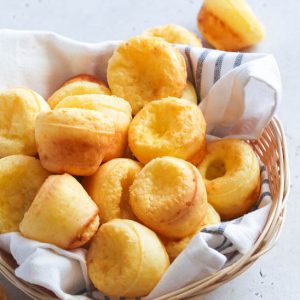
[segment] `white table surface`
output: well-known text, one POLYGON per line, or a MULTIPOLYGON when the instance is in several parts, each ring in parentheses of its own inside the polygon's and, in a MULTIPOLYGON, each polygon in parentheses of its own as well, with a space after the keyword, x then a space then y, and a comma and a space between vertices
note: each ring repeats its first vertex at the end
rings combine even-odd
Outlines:
MULTIPOLYGON (((278 114, 285 126, 289 150, 292 183, 288 206, 286 222, 279 241, 275 248, 261 258, 249 269, 242 275, 215 291, 206 298, 210 300, 250 300, 254 299, 291 300, 300 299, 300 217, 300 203, 298 197, 300 190, 300 97, 300 1, 294 0, 249 0, 249 2, 266 27, 267 33, 265 41, 256 47, 255 51, 273 53, 277 60, 282 74, 284 92, 283 101, 278 114)), ((0 28, 47 30, 53 31, 78 40, 89 42, 96 42, 115 39, 126 39, 131 36, 135 35, 152 26, 168 23, 177 23, 197 32, 196 16, 202 1, 190 0, 89 0, 82 1, 70 0, 53 1, 48 0, 0 0, 0 28)), ((0 275, 0 284, 6 287, 10 300, 28 300, 29 298, 15 288, 0 275)))

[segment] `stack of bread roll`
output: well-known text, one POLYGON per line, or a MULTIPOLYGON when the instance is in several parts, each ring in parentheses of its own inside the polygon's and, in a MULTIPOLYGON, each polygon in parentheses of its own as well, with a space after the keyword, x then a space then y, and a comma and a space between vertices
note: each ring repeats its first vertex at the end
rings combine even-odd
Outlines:
MULTIPOLYGON (((160 30, 151 30, 143 35, 132 38, 117 47, 108 63, 107 84, 89 75, 78 75, 68 80, 50 96, 47 102, 38 94, 26 88, 17 88, 0 92, 0 233, 18 231, 27 238, 55 245, 64 249, 73 249, 84 245, 88 248, 87 263, 89 276, 95 287, 109 296, 136 297, 147 295, 159 281, 171 263, 182 251, 197 232, 209 225, 237 217, 247 212, 256 201, 259 190, 259 167, 257 158, 249 145, 241 140, 222 140, 206 144, 206 122, 199 107, 193 86, 187 80, 185 60, 177 49, 159 35, 160 30)), ((200 43, 194 35, 189 35, 175 27, 171 41, 180 42, 181 35, 185 37, 183 42, 200 43)))

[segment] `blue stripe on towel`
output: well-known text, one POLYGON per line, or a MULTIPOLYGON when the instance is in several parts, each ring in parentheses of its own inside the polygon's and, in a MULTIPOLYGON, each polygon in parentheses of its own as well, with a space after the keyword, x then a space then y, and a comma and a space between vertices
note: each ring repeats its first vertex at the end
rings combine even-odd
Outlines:
POLYGON ((223 247, 226 243, 228 241, 227 237, 223 236, 223 238, 224 238, 222 242, 219 246, 215 247, 215 250, 219 251, 219 249, 223 247))
POLYGON ((238 218, 233 221, 233 224, 240 224, 242 222, 243 218, 243 216, 242 216, 238 218))
POLYGON ((271 193, 268 191, 264 192, 260 195, 260 196, 256 204, 253 209, 254 210, 258 209, 258 208, 265 197, 272 197, 271 193))
POLYGON ((215 249, 220 252, 221 252, 228 249, 229 248, 233 246, 233 244, 234 243, 230 242, 228 243, 227 243, 218 249, 215 249))
POLYGON ((223 52, 217 59, 215 64, 214 75, 214 83, 215 83, 220 79, 221 75, 222 66, 224 58, 226 54, 226 52, 223 52))
POLYGON ((264 179, 263 181, 262 179, 261 185, 265 184, 269 184, 269 179, 264 179))
POLYGON ((233 68, 235 68, 241 65, 243 57, 243 54, 241 53, 239 53, 236 58, 234 63, 233 68))
POLYGON ((204 62, 210 51, 209 50, 205 50, 200 56, 198 59, 196 71, 196 75, 195 82, 196 91, 199 103, 200 101, 201 103, 201 90, 202 72, 204 62))
POLYGON ((261 173, 262 173, 266 171, 267 170, 265 165, 263 165, 262 167, 261 165, 260 172, 261 173))

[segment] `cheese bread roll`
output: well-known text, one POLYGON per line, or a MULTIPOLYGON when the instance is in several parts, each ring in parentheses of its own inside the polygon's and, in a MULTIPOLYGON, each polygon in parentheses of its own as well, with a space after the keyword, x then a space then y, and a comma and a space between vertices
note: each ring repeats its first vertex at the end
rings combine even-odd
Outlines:
POLYGON ((207 197, 205 187, 201 176, 195 166, 181 159, 170 157, 163 157, 154 159, 146 165, 137 175, 130 189, 130 204, 133 211, 137 218, 147 226, 161 235, 171 238, 182 238, 194 232, 204 220, 207 208, 207 197))
POLYGON ((0 93, 0 157, 3 157, 15 154, 36 155, 37 152, 34 132, 37 115, 41 112, 50 110, 49 106, 43 98, 32 90, 21 88, 15 88, 0 93))
POLYGON ((115 125, 112 119, 107 115, 97 111, 75 108, 63 108, 40 114, 37 119, 35 133, 38 151, 43 167, 54 173, 67 173, 80 176, 87 176, 93 174, 97 169, 111 146, 111 142, 115 135, 115 125))
POLYGON ((91 176, 84 179, 83 184, 88 193, 98 206, 99 208, 99 214, 103 224, 104 223, 112 219, 118 218, 127 219, 136 219, 131 209, 129 202, 129 188, 136 176, 141 170, 142 166, 139 162, 125 158, 118 158, 101 165, 99 169, 91 176))
POLYGON ((177 44, 182 44, 189 45, 197 47, 202 47, 202 45, 201 41, 197 36, 196 34, 181 26, 174 24, 167 24, 165 25, 157 26, 149 29, 144 32, 144 34, 151 36, 163 38, 165 40, 170 43, 177 44))
POLYGON ((172 156, 186 160, 196 165, 200 163, 203 158, 205 153, 206 137, 206 123, 202 113, 199 107, 188 100, 168 97, 164 99, 152 102, 146 105, 134 118, 129 127, 128 137, 129 147, 138 160, 144 164, 157 157, 168 156, 172 156))
POLYGON ((71 249, 79 247, 88 242, 96 232, 99 226, 99 222, 98 209, 96 205, 88 195, 84 189, 76 179, 70 175, 66 174, 62 175, 53 175, 49 176, 40 189, 20 224, 20 230, 23 236, 38 241, 53 244, 64 249, 71 249))
POLYGON ((87 257, 87 265, 89 277, 96 288, 107 295, 117 297, 137 297, 146 296, 154 287, 159 281, 169 266, 169 259, 165 249, 161 242, 155 233, 146 227, 136 222, 129 220, 114 219, 102 225, 92 241, 87 257))
POLYGON ((127 42, 122 43, 117 47, 109 61, 107 72, 107 77, 110 89, 114 95, 123 98, 129 102, 132 108, 133 114, 136 114, 145 104, 154 100, 161 99, 170 96, 181 97, 186 84, 187 74, 185 60, 178 50, 162 39, 143 35, 129 39, 127 42))
POLYGON ((0 159, 0 233, 10 232, 19 230, 19 225, 26 211, 27 211, 39 189, 48 176, 49 174, 41 165, 39 160, 33 157, 19 154, 20 155, 13 155, 0 159))
POLYGON ((57 90, 49 97, 47 101, 51 108, 54 109, 58 103, 59 103, 65 98, 69 96, 81 95, 88 94, 99 94, 110 95, 111 93, 109 89, 104 82, 101 81, 92 76, 84 74, 80 74, 68 80, 57 90))
POLYGON ((110 143, 110 147, 108 148, 106 153, 103 159, 104 162, 116 158, 123 156, 127 145, 128 130, 132 117, 131 107, 129 103, 123 99, 115 96, 101 95, 79 95, 77 96, 68 96, 57 105, 55 109, 66 108, 78 108, 82 109, 95 110, 108 115, 110 117, 111 117, 115 125, 115 134, 110 143))

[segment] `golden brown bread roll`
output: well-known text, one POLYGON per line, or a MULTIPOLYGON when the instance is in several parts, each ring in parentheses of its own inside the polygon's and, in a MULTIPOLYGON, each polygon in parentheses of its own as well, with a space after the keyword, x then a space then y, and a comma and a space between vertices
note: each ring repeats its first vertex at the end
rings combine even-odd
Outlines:
POLYGON ((224 139, 208 143, 206 155, 198 168, 205 182, 207 193, 209 203, 217 210, 223 220, 229 220, 240 216, 248 212, 256 202, 260 191, 260 170, 258 158, 249 144, 241 140, 235 139, 224 139))
POLYGON ((95 110, 108 115, 113 119, 115 126, 115 136, 111 139, 110 144, 103 159, 104 162, 118 157, 122 157, 125 151, 127 144, 128 128, 132 118, 131 111, 131 107, 129 103, 123 99, 119 98, 115 96, 101 95, 80 95, 76 96, 69 96, 65 98, 57 105, 56 105, 55 109, 66 108, 77 108, 84 109, 95 110))
POLYGON ((263 39, 265 34, 264 29, 248 5, 245 0, 204 0, 203 5, 198 15, 198 27, 201 33, 206 40, 217 49, 229 51, 235 51, 255 44, 259 42, 263 39))
POLYGON ((129 204, 129 189, 138 172, 142 170, 142 165, 138 162, 130 159, 122 158, 116 158, 100 166, 100 167, 92 176, 84 178, 83 185, 88 193, 98 206, 99 210, 99 213, 102 223, 104 223, 112 219, 118 218, 127 219, 136 219, 129 204))
POLYGON ((69 96, 81 95, 88 94, 99 94, 110 95, 111 93, 106 84, 92 76, 85 74, 80 74, 66 81, 63 85, 50 96, 47 101, 51 108, 54 109, 58 103, 59 103, 65 98, 69 96))
POLYGON ((163 38, 165 40, 170 43, 178 44, 182 44, 189 45, 197 47, 202 47, 202 44, 200 38, 198 38, 196 34, 181 26, 174 24, 167 24, 165 25, 157 26, 149 29, 144 32, 144 34, 151 36, 163 38))
POLYGON ((164 247, 155 233, 146 227, 136 222, 129 220, 114 219, 102 225, 92 241, 87 257, 87 264, 89 277, 97 289, 109 296, 122 297, 139 297, 147 295, 159 281, 169 266, 169 259, 164 247))
POLYGON ((130 188, 130 204, 134 213, 138 219, 151 229, 164 236, 171 238, 182 238, 194 232, 203 221, 206 214, 207 204, 207 197, 205 187, 201 176, 195 166, 181 159, 170 157, 155 158, 147 164, 137 175, 133 183, 130 188))
POLYGON ((99 226, 98 208, 77 180, 69 174, 62 175, 53 175, 49 176, 40 189, 20 224, 20 230, 23 236, 38 241, 53 244, 64 249, 71 249, 79 247, 88 242, 96 232, 99 226))
POLYGON ((144 164, 157 157, 168 156, 174 156, 188 161, 197 165, 202 160, 205 153, 205 145, 206 123, 202 113, 199 107, 189 101, 182 99, 169 97, 164 99, 151 102, 144 107, 134 118, 130 125, 128 135, 128 140, 129 146, 135 157, 144 164))
POLYGON ((35 155, 37 152, 34 132, 36 117, 41 112, 50 110, 50 108, 44 99, 39 95, 31 90, 23 88, 15 88, 0 93, 0 158, 11 155, 16 154, 35 155))
POLYGON ((97 111, 74 108, 63 108, 39 114, 36 123, 36 128, 35 132, 38 151, 42 165, 46 169, 54 173, 62 173, 66 172, 73 175, 86 176, 93 174, 97 169, 105 156, 110 146, 111 141, 115 135, 115 126, 113 120, 107 115, 97 111))
POLYGON ((45 169, 43 169, 38 159, 24 155, 13 155, 0 159, 0 233, 10 232, 19 230, 19 225, 25 213, 31 204, 37 192, 49 174, 45 169))
POLYGON ((129 102, 132 108, 133 114, 135 114, 148 102, 170 96, 181 97, 183 90, 186 85, 187 72, 184 58, 177 49, 162 39, 143 35, 132 38, 118 46, 114 52, 108 63, 107 76, 109 86, 113 94, 119 97, 123 98, 129 102))

